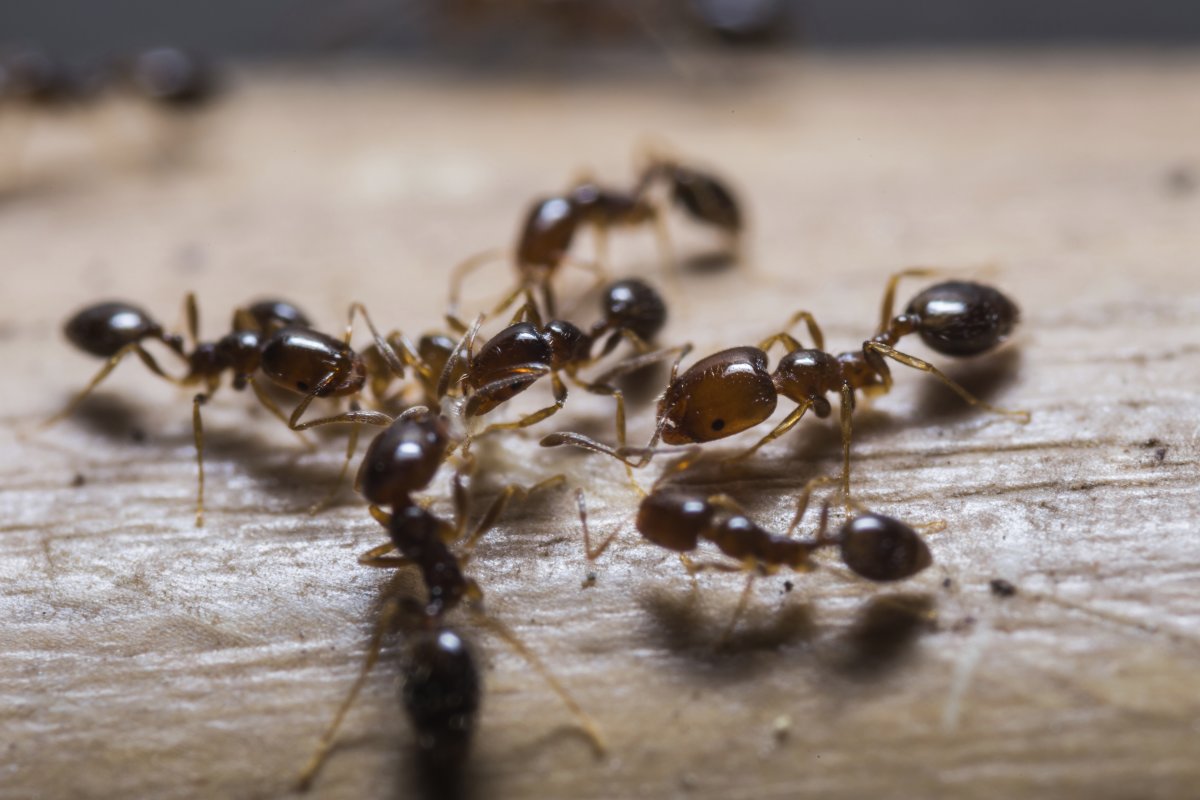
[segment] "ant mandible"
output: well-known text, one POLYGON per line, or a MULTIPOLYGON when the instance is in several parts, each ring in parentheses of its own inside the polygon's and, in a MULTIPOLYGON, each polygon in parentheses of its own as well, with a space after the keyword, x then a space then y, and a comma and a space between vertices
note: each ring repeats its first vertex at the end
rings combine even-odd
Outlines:
POLYGON ((193 397, 193 430, 198 472, 196 526, 203 526, 204 467, 203 462, 204 441, 201 408, 219 387, 223 373, 230 372, 235 391, 250 386, 259 402, 292 430, 298 433, 313 427, 336 423, 354 423, 347 449, 347 456, 330 496, 345 473, 357 443, 357 424, 389 425, 393 418, 387 414, 360 409, 352 399, 351 410, 301 423, 301 417, 315 398, 358 397, 369 375, 366 363, 348 345, 355 312, 363 313, 389 370, 402 374, 405 363, 424 370, 416 354, 404 351, 404 361, 381 339, 360 303, 352 306, 344 340, 339 340, 308 327, 307 317, 292 304, 277 300, 262 300, 234 313, 232 331, 215 342, 199 342, 196 298, 189 293, 185 303, 189 338, 193 346, 189 353, 181 336, 165 333, 163 327, 141 308, 124 302, 106 302, 84 308, 68 320, 64 329, 69 342, 88 353, 108 360, 93 378, 62 410, 42 423, 43 429, 70 415, 127 355, 136 354, 152 373, 180 386, 203 385, 205 390, 193 397), (160 341, 187 363, 187 373, 180 379, 167 374, 142 344, 147 341, 160 341), (254 377, 259 371, 274 384, 303 397, 290 415, 284 413, 254 377))
POLYGON ((806 349, 786 330, 767 338, 758 347, 738 346, 710 355, 679 374, 680 356, 673 365, 668 385, 658 404, 656 429, 638 461, 631 461, 625 449, 615 449, 577 433, 561 432, 543 438, 542 446, 570 444, 617 458, 633 468, 647 465, 659 440, 671 445, 699 444, 719 440, 761 424, 773 413, 780 395, 798 404, 773 430, 733 460, 742 460, 792 429, 809 409, 822 419, 832 412, 825 393, 840 393, 843 458, 841 489, 846 503, 850 502, 850 449, 855 393, 882 394, 890 390, 893 380, 885 359, 932 374, 968 403, 992 412, 1030 420, 1029 412, 1000 409, 981 401, 930 363, 895 349, 894 344, 905 335, 917 332, 928 346, 945 355, 967 357, 983 354, 1007 339, 1018 319, 1018 307, 997 289, 973 282, 947 281, 928 288, 912 299, 903 314, 893 316, 896 286, 902 278, 935 274, 932 270, 920 268, 901 271, 891 276, 885 290, 879 331, 858 350, 835 355, 825 351, 823 335, 812 314, 804 310, 793 315, 787 328, 803 320, 815 345, 806 349), (768 349, 780 341, 789 348, 772 375, 768 370, 768 349))
MULTIPOLYGON (((503 488, 468 536, 467 531, 467 495, 463 482, 464 468, 456 472, 453 482, 454 520, 442 519, 414 500, 412 494, 427 487, 448 455, 450 439, 446 418, 423 407, 413 408, 398 417, 371 442, 360 467, 355 486, 370 504, 370 514, 388 530, 390 541, 363 554, 358 560, 362 565, 385 568, 415 567, 420 573, 428 596, 419 610, 421 634, 410 642, 413 659, 405 691, 406 709, 434 759, 461 752, 466 742, 445 723, 452 720, 467 722, 477 706, 478 678, 472 658, 461 637, 445 625, 444 616, 467 601, 479 604, 484 592, 464 571, 479 541, 495 524, 511 500, 562 483, 565 477, 558 475, 527 488, 513 483, 503 488), (449 686, 475 687, 462 704, 425 706, 412 676, 415 670, 436 694, 449 686)), ((381 613, 366 658, 355 682, 298 780, 302 789, 309 787, 329 754, 338 728, 361 690, 380 653, 382 641, 402 607, 398 599, 390 596, 381 613)), ((535 654, 509 628, 472 605, 467 605, 486 626, 494 631, 539 673, 574 715, 597 753, 606 749, 597 726, 535 654)))

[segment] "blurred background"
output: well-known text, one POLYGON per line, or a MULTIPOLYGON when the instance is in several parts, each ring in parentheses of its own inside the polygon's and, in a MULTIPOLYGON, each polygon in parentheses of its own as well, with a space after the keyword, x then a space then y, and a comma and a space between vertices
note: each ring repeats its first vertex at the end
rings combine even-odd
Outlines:
POLYGON ((620 48, 653 51, 665 46, 765 43, 778 47, 852 48, 999 45, 1182 45, 1200 40, 1200 5, 1192 0, 1062 0, 1048 3, 1041 0, 926 0, 904 3, 876 0, 848 3, 835 0, 346 0, 334 3, 317 0, 193 0, 165 3, 154 0, 7 0, 0 4, 0 40, 46 47, 65 57, 86 58, 163 42, 239 57, 306 56, 329 51, 357 50, 427 61, 477 64, 518 63, 534 55, 557 52, 578 57, 580 48, 620 48))

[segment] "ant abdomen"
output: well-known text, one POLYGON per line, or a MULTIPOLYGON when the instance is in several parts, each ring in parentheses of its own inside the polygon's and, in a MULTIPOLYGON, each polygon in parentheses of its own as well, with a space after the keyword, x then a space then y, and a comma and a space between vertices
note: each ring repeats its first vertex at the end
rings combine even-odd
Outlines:
POLYGON ((853 572, 872 581, 885 582, 901 580, 913 576, 932 564, 932 557, 926 544, 913 529, 901 521, 877 513, 862 513, 843 524, 838 538, 842 560, 853 572))
POLYGON ((79 349, 96 356, 106 358, 114 356, 125 347, 146 339, 161 339, 179 353, 182 349, 182 340, 177 337, 164 335, 161 325, 142 309, 134 305, 118 301, 97 304, 84 308, 71 317, 64 326, 64 332, 70 342, 79 349))
POLYGON ((400 504, 410 493, 427 487, 443 461, 450 437, 445 418, 432 412, 399 418, 373 439, 361 463, 357 483, 363 496, 374 505, 400 504))
POLYGON ((663 419, 662 440, 668 444, 687 444, 711 441, 727 437, 760 424, 774 412, 777 402, 777 394, 767 366, 767 355, 759 348, 742 346, 721 351, 698 361, 671 383, 659 402, 658 413, 663 419))
POLYGON ((535 267, 552 270, 566 257, 579 221, 576 207, 569 198, 556 196, 540 199, 533 204, 522 228, 517 250, 517 263, 523 267, 535 267))
POLYGON ((364 361, 341 340, 307 328, 289 327, 278 331, 267 340, 261 351, 261 369, 271 380, 283 387, 304 394, 314 392, 321 397, 331 397, 351 395, 360 391, 367 379, 364 361))
POLYGON ((993 287, 966 281, 948 281, 931 286, 913 298, 906 308, 906 314, 918 320, 917 331, 927 346, 945 355, 965 357, 982 354, 1003 342, 1011 333, 1019 317, 1019 309, 1008 297, 993 287))
POLYGON ((463 636, 448 627, 414 632, 408 640, 402 694, 404 708, 415 730, 419 765, 431 796, 452 797, 457 795, 462 776, 461 769, 469 752, 482 692, 479 670, 471 647, 463 636))
POLYGON ((671 169, 671 192, 673 201, 684 208, 697 221, 719 228, 731 234, 737 234, 742 229, 742 217, 738 200, 724 182, 711 174, 675 165, 671 169))

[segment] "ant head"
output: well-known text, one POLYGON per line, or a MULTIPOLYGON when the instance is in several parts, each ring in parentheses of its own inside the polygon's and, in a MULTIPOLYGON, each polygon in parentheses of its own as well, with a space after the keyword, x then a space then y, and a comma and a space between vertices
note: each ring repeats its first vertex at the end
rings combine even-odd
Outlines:
POLYGON ((671 445, 709 442, 724 438, 758 425, 773 413, 777 404, 777 393, 767 368, 767 356, 762 350, 752 347, 737 347, 718 352, 696 362, 669 386, 659 402, 658 416, 662 423, 662 441, 671 445))
POLYGON ((665 302, 657 290, 644 281, 636 278, 629 278, 612 283, 607 286, 601 298, 601 309, 607 327, 611 329, 626 329, 645 341, 650 341, 662 330, 667 318, 667 310, 665 302))
POLYGON ((657 490, 645 497, 640 504, 636 520, 636 528, 648 540, 662 547, 681 552, 695 549, 702 534, 711 527, 715 510, 705 495, 677 487, 666 487, 657 490))
POLYGON ((839 535, 841 555, 846 566, 862 577, 879 582, 897 581, 913 576, 932 564, 932 557, 926 544, 912 528, 899 520, 876 513, 862 513, 847 521, 842 527, 839 535))
POLYGON ((1019 317, 1019 309, 1007 296, 990 286, 966 281, 949 281, 934 285, 917 295, 908 305, 905 313, 919 320, 917 329, 924 343, 943 355, 968 357, 981 354, 1000 344, 1009 336, 1019 317))
POLYGON ((551 351, 550 368, 558 370, 587 359, 593 339, 572 323, 564 320, 551 320, 544 328, 542 334, 551 351))

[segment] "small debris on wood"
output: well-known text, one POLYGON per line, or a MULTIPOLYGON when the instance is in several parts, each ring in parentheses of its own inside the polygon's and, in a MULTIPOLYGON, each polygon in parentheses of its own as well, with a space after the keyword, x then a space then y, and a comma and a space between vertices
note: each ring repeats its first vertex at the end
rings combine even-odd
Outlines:
POLYGON ((1004 579, 997 579, 991 580, 989 585, 992 594, 998 597, 1005 598, 1014 596, 1017 592, 1017 588, 1010 582, 1004 579))

